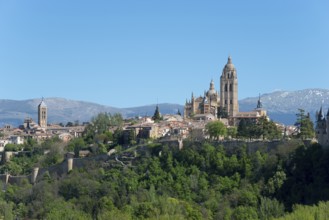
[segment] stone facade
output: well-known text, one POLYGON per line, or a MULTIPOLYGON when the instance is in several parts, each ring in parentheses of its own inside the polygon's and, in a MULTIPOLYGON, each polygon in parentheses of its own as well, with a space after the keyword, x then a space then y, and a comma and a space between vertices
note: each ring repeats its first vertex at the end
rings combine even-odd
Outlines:
POLYGON ((44 100, 43 98, 41 102, 38 106, 38 123, 41 128, 46 129, 47 127, 47 106, 44 101, 44 100))
POLYGON ((242 118, 247 118, 256 119, 260 117, 267 116, 266 111, 262 107, 260 99, 259 100, 256 108, 250 112, 239 112, 238 95, 238 85, 237 72, 235 67, 233 64, 230 55, 227 62, 222 71, 220 79, 220 87, 219 94, 215 89, 214 82, 212 79, 211 81, 209 90, 202 96, 195 98, 192 92, 191 100, 186 100, 184 111, 184 118, 191 118, 195 119, 206 118, 210 120, 219 118, 221 119, 226 118, 230 126, 237 125, 242 118), (213 117, 209 117, 210 113, 213 117))
POLYGON ((219 95, 215 89, 213 80, 211 80, 209 91, 205 92, 203 98, 202 96, 195 98, 192 92, 191 100, 186 102, 184 110, 184 117, 191 117, 200 114, 211 114, 215 116, 217 115, 219 106, 220 106, 220 99, 219 95))
POLYGON ((323 107, 321 107, 319 112, 317 112, 316 117, 316 136, 319 144, 325 147, 329 147, 329 108, 326 115, 324 115, 322 108, 323 107))
POLYGON ((239 112, 238 97, 238 87, 237 72, 232 62, 231 57, 228 57, 228 61, 226 65, 224 66, 221 77, 220 78, 220 106, 227 112, 228 116, 229 117, 233 117, 239 112))

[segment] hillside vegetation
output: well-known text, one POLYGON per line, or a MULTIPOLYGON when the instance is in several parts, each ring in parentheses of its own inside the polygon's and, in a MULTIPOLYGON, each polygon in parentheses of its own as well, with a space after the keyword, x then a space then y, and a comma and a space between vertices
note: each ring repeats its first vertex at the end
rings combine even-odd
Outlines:
MULTIPOLYGON (((245 147, 227 149, 218 144, 186 142, 183 150, 173 149, 165 145, 155 144, 142 147, 131 166, 111 166, 106 163, 98 163, 92 162, 84 168, 74 169, 69 173, 63 176, 44 175, 43 179, 33 186, 27 181, 20 185, 8 185, 6 191, 0 193, 0 215, 7 219, 17 218, 38 219, 270 219, 274 218, 289 219, 295 219, 303 213, 308 212, 307 216, 323 216, 327 214, 328 203, 319 202, 329 200, 329 167, 327 162, 329 158, 329 152, 318 145, 304 146, 295 141, 290 141, 270 152, 260 149, 255 152, 251 152, 245 147), (294 210, 292 214, 287 213, 294 210)), ((45 165, 62 161, 59 157, 46 158, 41 157, 45 165)), ((61 154, 57 152, 52 156, 61 154)), ((16 166, 25 166, 21 164, 16 166)))

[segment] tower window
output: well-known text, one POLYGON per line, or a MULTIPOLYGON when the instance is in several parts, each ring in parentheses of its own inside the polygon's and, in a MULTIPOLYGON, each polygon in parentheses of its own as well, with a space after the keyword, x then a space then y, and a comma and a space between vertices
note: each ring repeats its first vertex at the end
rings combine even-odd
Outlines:
POLYGON ((227 104, 227 100, 225 100, 225 104, 227 104))
POLYGON ((229 89, 232 93, 233 89, 233 85, 231 83, 229 89))
POLYGON ((228 90, 228 87, 227 89, 228 85, 226 83, 225 85, 225 92, 229 91, 228 90))
POLYGON ((233 104, 232 98, 230 101, 230 104, 233 104))

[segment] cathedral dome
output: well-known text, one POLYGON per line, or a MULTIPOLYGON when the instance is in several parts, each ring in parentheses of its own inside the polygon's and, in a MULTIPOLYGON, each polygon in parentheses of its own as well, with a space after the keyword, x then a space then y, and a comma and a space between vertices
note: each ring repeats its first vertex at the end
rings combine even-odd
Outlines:
POLYGON ((210 96, 215 95, 218 93, 214 90, 210 90, 207 92, 207 96, 210 96))
POLYGON ((228 61, 224 68, 226 70, 235 70, 235 67, 233 63, 232 64, 231 56, 229 56, 228 59, 228 61))
POLYGON ((208 98, 210 96, 212 96, 217 94, 217 93, 214 86, 214 82, 215 81, 211 80, 210 87, 207 93, 208 98))

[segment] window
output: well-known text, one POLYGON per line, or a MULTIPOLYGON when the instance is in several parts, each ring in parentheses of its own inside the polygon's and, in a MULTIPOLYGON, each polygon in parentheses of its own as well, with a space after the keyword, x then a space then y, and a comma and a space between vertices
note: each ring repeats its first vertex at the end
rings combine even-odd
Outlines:
POLYGON ((228 85, 226 83, 225 85, 225 92, 229 91, 228 90, 228 87, 227 89, 228 85))
POLYGON ((227 104, 227 100, 225 100, 225 104, 227 104))
POLYGON ((233 86, 234 85, 230 84, 229 89, 232 93, 233 90, 233 86))
POLYGON ((233 104, 233 100, 231 98, 230 103, 231 104, 233 104))

